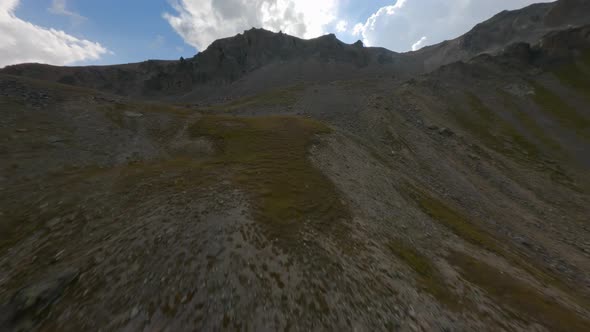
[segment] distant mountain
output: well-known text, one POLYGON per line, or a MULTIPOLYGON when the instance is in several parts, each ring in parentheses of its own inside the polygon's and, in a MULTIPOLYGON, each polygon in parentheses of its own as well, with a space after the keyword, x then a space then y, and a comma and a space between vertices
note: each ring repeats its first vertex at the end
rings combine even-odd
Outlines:
MULTIPOLYGON (((22 76, 93 88, 122 95, 141 96, 159 96, 182 95, 205 85, 221 85, 233 82, 258 69, 275 64, 296 63, 317 63, 323 66, 325 70, 312 70, 307 77, 300 77, 300 79, 316 80, 320 78, 335 78, 327 72, 329 67, 338 67, 338 76, 347 77, 354 76, 353 72, 369 68, 385 67, 394 72, 403 71, 406 67, 402 62, 406 59, 399 54, 380 48, 365 48, 360 41, 351 45, 341 42, 332 34, 309 40, 305 40, 281 33, 275 33, 262 29, 254 28, 232 37, 218 40, 212 43, 207 49, 190 59, 182 59, 178 61, 161 61, 151 60, 140 63, 109 66, 61 67, 38 64, 24 64, 5 67, 2 73, 22 76)), ((286 75, 281 75, 280 79, 284 80, 286 75)))
POLYGON ((517 10, 501 12, 490 19, 475 26, 472 30, 460 37, 421 49, 411 55, 424 64, 424 71, 434 70, 442 65, 458 61, 463 61, 484 53, 495 54, 500 52, 510 44, 521 42, 532 44, 536 43, 547 33, 590 23, 590 0, 562 0, 557 2, 536 4, 517 10))
POLYGON ((562 0, 552 3, 535 4, 515 11, 504 11, 478 25, 461 37, 435 45, 426 47, 416 52, 398 53, 382 48, 364 47, 361 41, 350 45, 339 40, 332 34, 309 40, 253 28, 235 36, 214 41, 207 49, 191 58, 172 61, 151 60, 140 63, 108 66, 60 67, 37 64, 25 64, 10 66, 0 70, 3 73, 92 88, 121 95, 157 99, 173 98, 188 101, 194 101, 225 96, 229 93, 255 93, 273 86, 288 85, 303 81, 329 81, 339 79, 352 79, 369 75, 407 78, 413 75, 431 71, 443 65, 458 61, 466 61, 480 54, 497 54, 511 44, 520 42, 535 43, 547 33, 590 23, 590 2, 586 0, 562 0), (234 84, 242 80, 247 81, 248 85, 234 84), (256 75, 257 70, 262 70, 260 75, 256 75), (231 83, 231 90, 226 89, 231 83))

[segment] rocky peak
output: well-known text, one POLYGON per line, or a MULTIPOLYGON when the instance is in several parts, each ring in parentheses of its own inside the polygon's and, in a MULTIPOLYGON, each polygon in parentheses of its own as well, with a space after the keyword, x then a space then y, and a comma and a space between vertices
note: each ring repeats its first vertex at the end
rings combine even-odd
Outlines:
POLYGON ((352 45, 339 41, 335 34, 328 34, 309 40, 302 39, 279 32, 275 33, 264 29, 252 28, 232 37, 221 39, 214 42, 204 51, 195 56, 194 61, 199 71, 217 75, 220 69, 224 72, 223 77, 233 79, 255 69, 274 62, 294 60, 301 61, 310 60, 344 62, 360 67, 366 66, 372 57, 376 59, 377 55, 371 57, 371 53, 378 53, 383 58, 383 53, 394 54, 393 52, 381 50, 377 51, 365 49, 360 41, 352 45))
POLYGON ((545 24, 552 27, 566 25, 574 25, 586 23, 590 12, 590 0, 559 0, 555 4, 545 17, 545 24))
POLYGON ((501 12, 489 19, 477 25, 470 31, 458 38, 425 48, 415 53, 414 57, 422 61, 426 71, 434 70, 442 65, 448 64, 458 61, 464 61, 482 54, 500 54, 511 44, 521 42, 533 45, 538 43, 542 37, 551 32, 564 30, 573 27, 579 27, 590 23, 590 0, 560 0, 555 2, 534 4, 521 9, 501 12))

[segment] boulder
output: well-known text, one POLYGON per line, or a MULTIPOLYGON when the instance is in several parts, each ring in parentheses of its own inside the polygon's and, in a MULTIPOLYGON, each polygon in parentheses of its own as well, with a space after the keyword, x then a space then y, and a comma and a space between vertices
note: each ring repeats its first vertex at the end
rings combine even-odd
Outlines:
POLYGON ((454 132, 451 130, 447 128, 442 128, 438 131, 440 135, 446 137, 450 137, 454 135, 454 132))

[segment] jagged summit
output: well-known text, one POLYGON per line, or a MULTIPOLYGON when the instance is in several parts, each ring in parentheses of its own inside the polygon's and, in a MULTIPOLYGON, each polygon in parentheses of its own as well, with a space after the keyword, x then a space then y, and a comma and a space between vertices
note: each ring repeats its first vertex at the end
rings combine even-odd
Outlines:
MULTIPOLYGON (((279 78, 298 76, 302 80, 331 79, 343 79, 356 76, 358 71, 367 71, 380 72, 385 69, 395 75, 407 71, 408 67, 400 63, 402 55, 382 48, 367 48, 359 41, 353 44, 347 44, 341 41, 332 33, 308 40, 299 38, 280 32, 273 32, 259 28, 252 28, 234 36, 217 40, 192 58, 181 61, 156 61, 152 60, 137 64, 100 67, 62 67, 26 64, 7 67, 1 71, 9 74, 52 80, 71 85, 79 85, 124 95, 137 95, 154 97, 183 95, 206 85, 216 85, 232 83, 252 72, 280 64, 283 69, 288 68, 279 78)), ((265 80, 273 74, 267 74, 265 80)))
POLYGON ((307 40, 295 37, 281 32, 277 33, 260 28, 252 28, 232 37, 216 40, 205 50, 196 55, 194 59, 197 63, 219 62, 226 60, 235 61, 240 65, 245 65, 247 70, 277 60, 287 60, 295 58, 303 59, 314 57, 325 60, 333 60, 341 62, 349 61, 358 66, 368 65, 368 61, 361 58, 369 56, 370 50, 360 51, 358 43, 350 45, 339 40, 335 34, 328 34, 315 38, 307 40))

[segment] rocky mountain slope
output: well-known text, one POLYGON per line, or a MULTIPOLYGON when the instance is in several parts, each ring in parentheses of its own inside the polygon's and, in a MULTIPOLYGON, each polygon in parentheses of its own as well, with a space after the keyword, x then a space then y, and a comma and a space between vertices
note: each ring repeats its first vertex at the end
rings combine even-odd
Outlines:
MULTIPOLYGON (((121 95, 163 98, 173 96, 177 98, 187 94, 194 94, 190 100, 200 100, 220 88, 262 68, 281 67, 283 71, 288 70, 288 77, 294 77, 286 82, 284 72, 279 75, 265 75, 265 81, 281 81, 283 86, 292 84, 296 81, 348 79, 376 73, 383 70, 402 75, 409 71, 401 55, 381 48, 364 48, 361 42, 350 45, 341 42, 332 34, 309 40, 304 40, 284 34, 254 28, 236 36, 215 41, 208 48, 191 59, 176 61, 149 61, 141 63, 115 66, 83 67, 59 67, 35 64, 27 64, 10 66, 2 70, 3 73, 53 81, 59 83, 87 87, 121 95)), ((256 92, 275 86, 272 82, 266 84, 260 82, 256 92)), ((215 94, 220 97, 226 94, 215 94)))
POLYGON ((504 48, 516 42, 537 43, 543 36, 552 31, 561 30, 590 23, 590 19, 587 14, 590 10, 590 3, 586 0, 564 0, 555 2, 534 4, 519 10, 503 11, 486 21, 479 24, 466 34, 455 39, 424 48, 412 56, 418 58, 424 65, 424 69, 428 71, 435 69, 443 65, 459 61, 466 60, 483 53, 494 54, 502 52, 504 48))
POLYGON ((378 75, 404 79, 414 75, 434 70, 443 65, 458 61, 466 61, 479 54, 496 54, 509 45, 517 42, 536 43, 547 33, 590 23, 588 0, 564 0, 558 2, 537 4, 519 10, 505 11, 478 25, 461 37, 425 48, 419 51, 400 54, 381 48, 365 48, 360 41, 351 45, 341 42, 332 34, 309 40, 304 40, 284 34, 254 28, 236 36, 216 41, 205 50, 191 59, 183 59, 179 61, 158 61, 152 60, 141 63, 111 66, 71 67, 59 67, 36 64, 9 66, 3 69, 2 73, 91 88, 124 96, 192 102, 219 100, 233 94, 254 94, 276 86, 285 86, 304 81, 328 81, 354 79, 378 75), (245 78, 251 78, 245 84, 239 84, 245 78), (254 81, 252 76, 264 77, 254 81), (233 83, 230 89, 226 89, 228 83, 233 83))
POLYGON ((6 68, 0 79, 0 330, 238 330, 567 331, 590 330, 590 99, 590 25, 578 25, 587 1, 563 1, 525 8, 550 12, 541 16, 556 26, 531 42, 520 38, 488 54, 472 53, 470 57, 425 72, 419 65, 423 53, 397 54, 384 50, 344 44, 329 36, 309 41, 259 30, 216 42, 204 53, 184 62, 157 62, 97 68, 64 68, 25 65, 6 68), (156 101, 137 97, 155 72, 176 77, 187 74, 190 90, 161 89, 156 101), (116 72, 143 72, 123 85, 116 72), (197 84, 192 75, 217 66, 197 84), (77 78, 62 85, 60 75, 73 75, 77 78), (404 73, 395 69, 407 60, 404 73), (111 89, 99 86, 112 80, 111 89))

